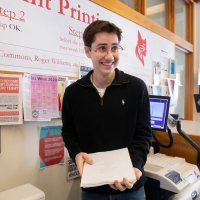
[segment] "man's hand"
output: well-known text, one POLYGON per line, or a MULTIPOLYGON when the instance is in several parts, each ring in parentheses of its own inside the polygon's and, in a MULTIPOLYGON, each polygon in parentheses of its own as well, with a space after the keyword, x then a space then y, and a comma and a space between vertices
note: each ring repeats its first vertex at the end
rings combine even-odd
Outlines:
POLYGON ((75 161, 79 172, 82 177, 83 169, 83 168, 84 162, 85 162, 89 164, 93 164, 94 162, 92 158, 86 153, 82 152, 81 152, 77 154, 75 158, 75 161))
MULTIPOLYGON (((133 183, 130 183, 128 179, 126 178, 124 178, 123 181, 123 183, 121 183, 117 180, 114 181, 114 184, 110 185, 111 188, 117 190, 124 191, 126 189, 131 189, 133 187, 133 183)), ((142 175, 142 173, 138 168, 134 168, 134 172, 136 177, 136 180, 139 180, 142 175)))
POLYGON ((138 168, 134 168, 135 176, 136 176, 136 180, 139 180, 141 178, 142 174, 142 173, 138 168))

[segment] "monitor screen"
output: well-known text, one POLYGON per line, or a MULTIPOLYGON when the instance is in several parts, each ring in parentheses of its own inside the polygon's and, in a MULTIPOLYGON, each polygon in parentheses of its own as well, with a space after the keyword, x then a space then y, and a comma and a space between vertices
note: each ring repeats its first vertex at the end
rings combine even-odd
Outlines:
POLYGON ((153 130, 166 131, 167 125, 167 123, 169 111, 170 97, 168 96, 161 96, 155 95, 151 95, 149 96, 150 104, 151 122, 151 126, 153 130))

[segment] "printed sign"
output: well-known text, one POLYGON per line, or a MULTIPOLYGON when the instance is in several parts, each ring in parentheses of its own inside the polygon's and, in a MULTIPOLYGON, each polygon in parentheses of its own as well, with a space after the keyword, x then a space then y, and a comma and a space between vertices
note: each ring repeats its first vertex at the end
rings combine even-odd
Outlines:
POLYGON ((0 125, 23 124, 22 123, 22 91, 21 93, 22 87, 22 79, 21 75, 5 75, 1 74, 0 77, 0 125))
POLYGON ((43 168, 47 166, 58 164, 64 164, 64 143, 61 134, 61 126, 46 126, 40 128, 40 135, 39 148, 40 164, 40 168, 43 168))
POLYGON ((102 19, 111 21, 121 28, 123 35, 121 45, 124 49, 121 54, 118 68, 129 74, 139 77, 144 80, 148 85, 152 84, 152 61, 159 58, 161 49, 167 53, 168 58, 174 58, 174 49, 175 47, 173 43, 130 21, 117 14, 110 11, 88 0, 61 0, 57 1, 43 0, 38 1, 32 0, 0 0, 0 70, 19 71, 31 73, 49 74, 65 76, 79 77, 79 67, 84 66, 93 67, 90 59, 86 57, 84 50, 83 38, 83 31, 90 23, 98 19, 102 19))

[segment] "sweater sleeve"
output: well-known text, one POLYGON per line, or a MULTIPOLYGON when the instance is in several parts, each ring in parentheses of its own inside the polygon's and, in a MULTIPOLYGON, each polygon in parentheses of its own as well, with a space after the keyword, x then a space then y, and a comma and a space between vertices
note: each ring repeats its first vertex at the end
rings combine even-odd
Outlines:
POLYGON ((141 170, 142 171, 147 159, 147 155, 149 152, 150 147, 152 138, 151 128, 150 121, 150 111, 149 98, 147 89, 146 85, 142 80, 140 87, 139 86, 138 105, 138 109, 136 122, 136 126, 134 136, 131 144, 129 147, 129 151, 133 166, 141 170))
POLYGON ((81 150, 80 147, 78 143, 78 140, 75 127, 73 118, 72 113, 70 102, 70 87, 68 87, 67 89, 66 87, 65 93, 63 98, 62 115, 62 124, 63 122, 62 130, 62 134, 63 140, 71 158, 74 160, 75 160, 76 153, 77 154, 82 151, 81 150))

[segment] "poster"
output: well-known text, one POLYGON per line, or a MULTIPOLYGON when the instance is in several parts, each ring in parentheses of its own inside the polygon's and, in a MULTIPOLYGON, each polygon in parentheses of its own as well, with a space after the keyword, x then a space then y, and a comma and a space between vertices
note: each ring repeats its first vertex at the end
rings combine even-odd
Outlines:
POLYGON ((79 79, 88 74, 88 72, 92 70, 92 67, 82 66, 80 66, 79 71, 79 79))
POLYGON ((50 121, 50 119, 45 119, 33 118, 32 114, 31 105, 31 92, 30 88, 31 82, 31 74, 24 74, 23 77, 23 107, 24 117, 24 121, 41 121, 39 120, 44 121, 50 121))
POLYGON ((71 180, 77 178, 81 177, 80 176, 79 172, 76 165, 73 161, 69 156, 68 154, 67 159, 67 166, 68 170, 66 171, 68 171, 67 176, 67 180, 71 180))
POLYGON ((59 117, 59 111, 58 100, 57 93, 58 95, 57 88, 57 78, 56 76, 52 76, 38 75, 32 74, 31 77, 31 86, 30 84, 31 90, 31 103, 32 117, 35 118, 55 118, 59 117))
POLYGON ((66 77, 59 77, 61 76, 57 77, 57 87, 58 93, 57 91, 58 95, 58 105, 59 113, 59 117, 61 117, 62 107, 63 98, 66 86, 66 81, 69 79, 66 77))
POLYGON ((40 133, 39 150, 40 164, 40 168, 45 168, 45 167, 57 164, 64 164, 64 143, 61 134, 61 127, 63 126, 43 126, 45 127, 40 127, 40 133))
POLYGON ((23 98, 24 116, 24 120, 27 121, 48 121, 53 118, 58 118, 59 116, 59 109, 58 88, 58 77, 56 76, 49 76, 33 74, 25 74, 23 78, 23 98))
POLYGON ((22 123, 22 76, 20 75, 11 75, 1 74, 0 77, 0 125, 23 124, 22 123))
MULTIPOLYGON (((0 70, 19 71, 29 73, 49 74, 65 76, 69 76, 75 78, 79 78, 79 66, 85 66, 92 67, 91 60, 85 54, 83 40, 83 31, 90 23, 98 19, 108 20, 118 25, 123 31, 123 35, 121 45, 124 49, 121 54, 118 68, 129 74, 139 77, 148 85, 152 84, 152 61, 159 59, 161 51, 166 52, 167 58, 174 58, 174 51, 175 47, 173 43, 135 23, 88 0, 48 1, 42 0, 38 1, 28 0, 0 0, 1 13, 0 18, 0 70)), ((163 60, 164 66, 166 62, 163 60)))
POLYGON ((65 88, 74 83, 78 80, 77 79, 73 79, 71 80, 66 80, 65 84, 65 88))

